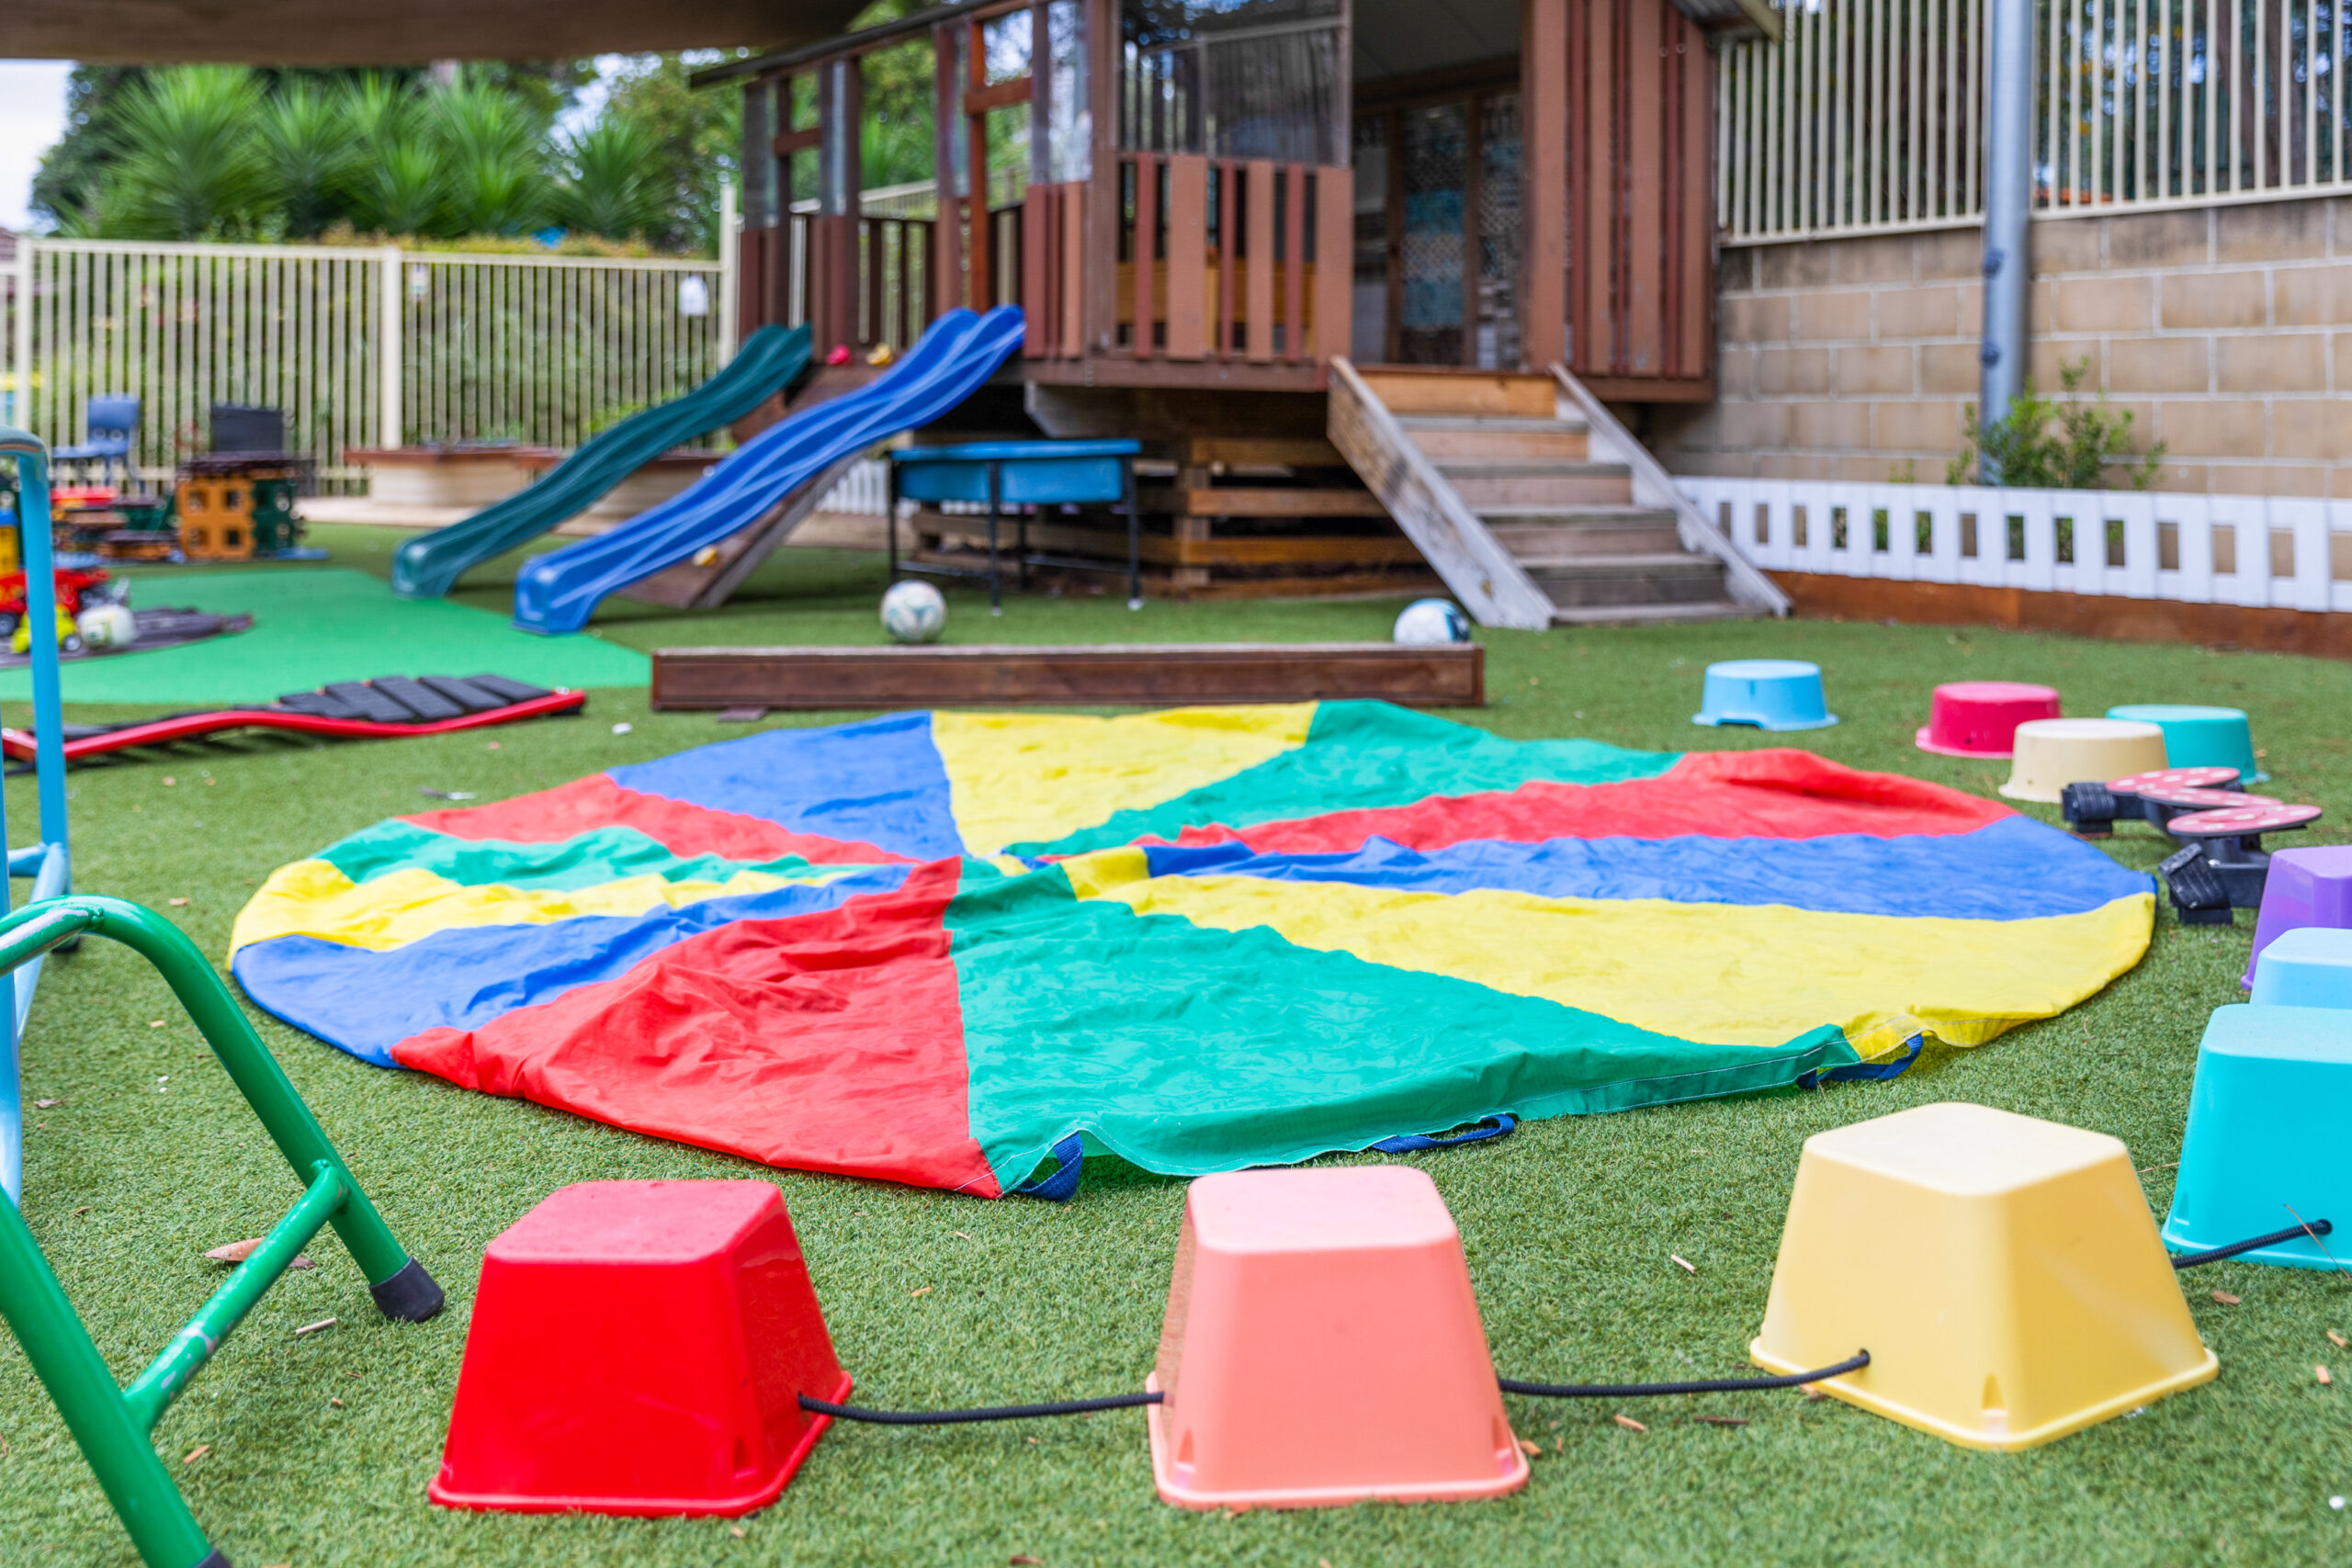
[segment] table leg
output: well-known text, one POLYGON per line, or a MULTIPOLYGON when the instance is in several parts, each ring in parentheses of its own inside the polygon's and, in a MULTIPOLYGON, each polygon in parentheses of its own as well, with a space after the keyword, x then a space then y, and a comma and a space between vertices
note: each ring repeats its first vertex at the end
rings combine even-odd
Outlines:
POLYGON ((988 467, 988 505, 989 568, 992 615, 1001 615, 1001 572, 999 547, 999 534, 1001 488, 1000 462, 990 461, 988 467))
POLYGON ((1140 587, 1139 558, 1139 519, 1132 457, 1122 458, 1122 503, 1126 515, 1128 539, 1130 595, 1127 607, 1132 611, 1141 609, 1143 602, 1140 587))

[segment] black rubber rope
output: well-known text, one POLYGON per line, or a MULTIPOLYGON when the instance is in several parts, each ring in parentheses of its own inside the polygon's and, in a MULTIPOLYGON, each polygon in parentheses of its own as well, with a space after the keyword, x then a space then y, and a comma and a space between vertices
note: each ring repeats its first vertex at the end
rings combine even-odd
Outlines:
POLYGON ((1752 1379, 1732 1379, 1657 1383, 1608 1384, 1553 1384, 1498 1379, 1502 1390, 1516 1394, 1560 1398, 1624 1398, 1777 1390, 1802 1386, 1858 1371, 1871 1364, 1869 1351, 1861 1349, 1849 1359, 1831 1366, 1792 1374, 1752 1379))
MULTIPOLYGON (((933 1412, 883 1411, 831 1403, 804 1394, 797 1399, 801 1408, 809 1413, 855 1422, 898 1426, 944 1425, 1071 1416, 1161 1404, 1165 1395, 1153 1392, 1075 1401, 933 1412)), ((1636 1397, 1790 1388, 1821 1381, 1869 1366, 1870 1353, 1864 1351, 1831 1367, 1787 1376, 1674 1383, 1604 1385, 1556 1385, 1499 1379, 1499 1386, 1507 1393, 1550 1397, 1636 1397)))
POLYGON ((2332 1234, 2333 1226, 2329 1220, 2322 1219, 2205 1251, 2173 1256, 2170 1260, 2177 1270, 2226 1259, 2245 1253, 2308 1235, 2315 1239, 2332 1234))
POLYGON ((895 1426, 946 1425, 1068 1416, 1161 1404, 1163 1393, 1152 1392, 1074 1401, 933 1412, 882 1411, 830 1403, 804 1394, 797 1400, 801 1408, 810 1413, 850 1421, 895 1426))

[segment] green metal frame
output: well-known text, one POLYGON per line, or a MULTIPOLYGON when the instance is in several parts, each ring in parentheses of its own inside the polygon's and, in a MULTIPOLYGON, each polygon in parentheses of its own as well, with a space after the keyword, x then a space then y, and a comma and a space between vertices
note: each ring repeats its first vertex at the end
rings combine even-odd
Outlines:
POLYGON ((34 903, 0 920, 0 974, 9 973, 85 933, 121 942, 160 970, 303 1185, 302 1197, 129 1388, 119 1387, 15 1204, 0 1200, 0 1308, 149 1568, 226 1568, 228 1558, 210 1546, 152 1444, 151 1431, 176 1396, 318 1231, 331 1224, 361 1267, 379 1310, 395 1320, 423 1321, 442 1307, 442 1291, 400 1246, 204 954, 169 919, 120 898, 76 895, 34 903))

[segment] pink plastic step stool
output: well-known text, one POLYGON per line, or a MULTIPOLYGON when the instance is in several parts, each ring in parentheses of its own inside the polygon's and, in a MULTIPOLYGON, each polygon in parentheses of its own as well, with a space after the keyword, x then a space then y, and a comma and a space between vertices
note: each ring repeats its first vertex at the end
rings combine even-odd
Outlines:
POLYGON ((1989 681, 1951 682, 1936 687, 1931 697, 1930 724, 1916 732, 1915 742, 1918 749, 1939 754, 1966 758, 2010 758, 2015 732, 2020 723, 2060 717, 2060 694, 2055 689, 2038 684, 1989 681))
POLYGON ((632 1515, 745 1514, 776 1499, 830 1422, 798 1408, 801 1393, 838 1403, 852 1387, 835 1357, 797 1238, 778 1190, 765 1181, 593 1181, 559 1190, 490 1244, 484 1258, 442 1468, 427 1492, 441 1506, 531 1512, 578 1511, 632 1515))
POLYGON ((2241 984, 2250 989, 2261 953, 2277 937, 2289 930, 2305 927, 2352 928, 2352 845, 2290 848, 2273 852, 2264 886, 2250 959, 2241 984))
POLYGON ((1408 1167, 1371 1167, 1219 1173, 1193 1182, 1188 1197, 1156 1371, 1146 1385, 1166 1395, 1147 1416, 1157 1487, 1164 1501, 1194 1508, 1335 1506, 1374 1498, 1422 1501, 1491 1498, 1523 1486, 1530 1469, 1506 1418, 1455 1224, 1430 1178, 1408 1167))

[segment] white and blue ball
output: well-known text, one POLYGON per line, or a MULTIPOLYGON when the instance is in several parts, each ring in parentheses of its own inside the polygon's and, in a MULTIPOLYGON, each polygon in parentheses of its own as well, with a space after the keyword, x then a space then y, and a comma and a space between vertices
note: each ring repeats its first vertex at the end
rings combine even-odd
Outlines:
POLYGON ((1394 625, 1393 642, 1404 645, 1425 645, 1465 643, 1471 640, 1471 623, 1463 611, 1452 602, 1438 597, 1416 601, 1402 611, 1394 625))
POLYGON ((84 608, 75 619, 75 626, 85 645, 94 650, 116 649, 130 646, 138 637, 135 615, 128 605, 118 602, 104 602, 84 608))
POLYGON ((880 608, 880 623, 894 641, 902 644, 926 644, 937 640, 944 631, 947 610, 943 596, 932 583, 916 580, 905 580, 893 584, 883 596, 880 608))

